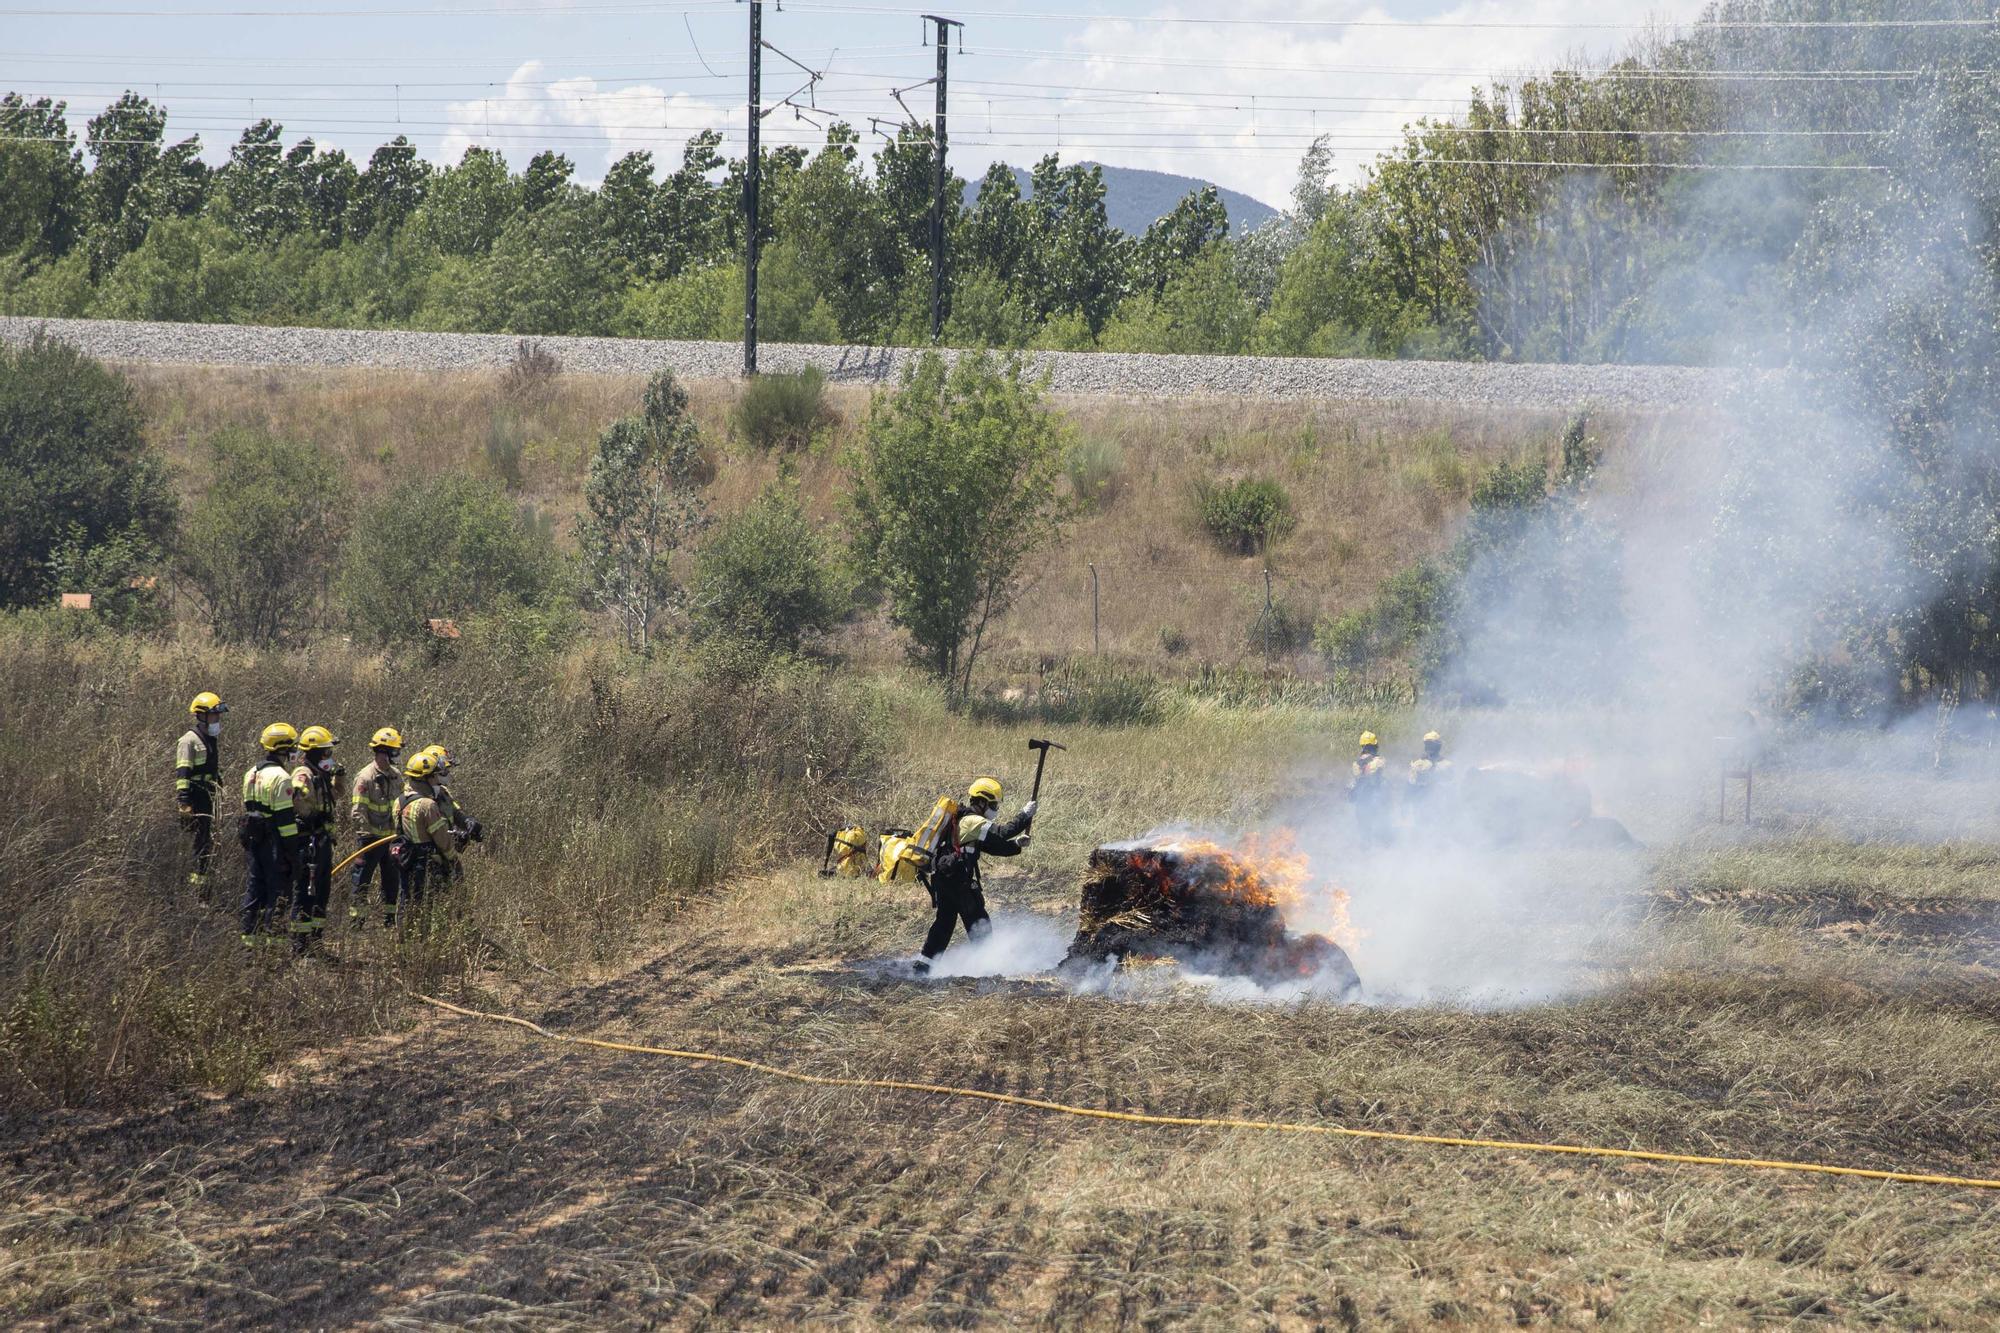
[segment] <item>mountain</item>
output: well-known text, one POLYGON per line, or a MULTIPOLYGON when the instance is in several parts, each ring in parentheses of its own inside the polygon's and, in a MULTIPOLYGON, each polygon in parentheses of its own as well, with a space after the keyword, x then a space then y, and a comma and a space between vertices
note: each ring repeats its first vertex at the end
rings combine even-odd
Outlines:
MULTIPOLYGON (((1133 236, 1141 235, 1149 224, 1168 213, 1186 195, 1212 183, 1203 180, 1163 172, 1085 162, 1083 166, 1100 165, 1106 189, 1107 214, 1112 225, 1133 236)), ((1218 186, 1216 192, 1226 207, 1233 234, 1243 234, 1278 215, 1276 209, 1242 193, 1218 186)), ((1024 198, 1032 194, 1028 170, 1011 167, 1024 198)), ((978 180, 968 182, 965 199, 969 207, 977 197, 978 180)))

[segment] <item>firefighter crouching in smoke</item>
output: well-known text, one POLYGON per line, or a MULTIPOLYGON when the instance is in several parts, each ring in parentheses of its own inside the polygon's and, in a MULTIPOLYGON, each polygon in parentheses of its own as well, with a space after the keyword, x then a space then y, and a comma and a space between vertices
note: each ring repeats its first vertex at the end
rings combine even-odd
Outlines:
POLYGON ((1031 799, 1015 817, 1001 824, 994 819, 1003 796, 998 779, 981 777, 969 785, 967 805, 943 839, 930 868, 928 886, 936 914, 913 970, 919 975, 928 974, 930 962, 949 946, 957 923, 962 920, 969 940, 978 940, 990 932, 990 918, 985 905, 979 862, 981 855, 1017 856, 1025 845, 1037 804, 1031 799))
POLYGON ((1380 756, 1378 739, 1372 731, 1364 731, 1359 738, 1360 755, 1352 762, 1348 796, 1361 837, 1367 843, 1384 844, 1390 841, 1391 830, 1386 761, 1380 756))

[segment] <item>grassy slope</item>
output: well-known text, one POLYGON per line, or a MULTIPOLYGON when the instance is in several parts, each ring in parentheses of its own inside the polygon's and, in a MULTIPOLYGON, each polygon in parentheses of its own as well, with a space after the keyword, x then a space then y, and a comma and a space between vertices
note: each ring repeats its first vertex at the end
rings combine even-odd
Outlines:
MULTIPOLYGON (((1305 616, 1347 609, 1365 600, 1385 576, 1443 546, 1481 472, 1495 460, 1550 449, 1564 422, 1557 416, 1348 405, 1082 400, 1061 403, 1079 431, 1115 461, 1108 499, 1081 518, 1063 546, 1038 558, 1031 590, 997 628, 997 664, 1021 670, 1042 658, 1091 648, 1090 563, 1099 566, 1101 643, 1107 653, 1157 667, 1236 662, 1250 655, 1249 629, 1262 603, 1264 566, 1274 569, 1278 596, 1305 616), (1194 524, 1191 493, 1198 479, 1267 475, 1283 481, 1297 508, 1297 528, 1264 558, 1220 551, 1194 524), (1162 631, 1184 640, 1170 663, 1162 631)), ((133 371, 160 444, 183 465, 190 491, 200 486, 200 441, 219 426, 252 423, 315 441, 338 456, 364 496, 400 475, 446 469, 494 473, 487 440, 514 421, 523 440, 519 493, 565 522, 576 513, 596 436, 611 419, 636 409, 642 383, 637 379, 564 375, 542 403, 521 409, 508 404, 495 375, 370 372, 269 373, 144 367, 133 371)), ((732 386, 707 382, 691 386, 695 407, 716 452, 713 504, 723 514, 745 503, 777 475, 779 461, 731 441, 732 386)), ((839 455, 865 422, 869 395, 859 389, 834 389, 837 423, 796 471, 815 516, 837 522, 845 474, 839 455)), ((885 661, 898 650, 881 625, 864 621, 843 640, 847 651, 885 661)), ((1651 435, 1649 424, 1606 420, 1597 429, 1609 447, 1651 435)))

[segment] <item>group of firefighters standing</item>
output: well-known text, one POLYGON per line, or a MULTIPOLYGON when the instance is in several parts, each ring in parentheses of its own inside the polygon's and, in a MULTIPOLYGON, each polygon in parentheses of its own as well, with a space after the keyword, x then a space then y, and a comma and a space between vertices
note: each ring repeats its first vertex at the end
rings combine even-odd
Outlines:
MULTIPOLYGON (((327 727, 312 724, 301 731, 286 722, 272 722, 259 733, 259 754, 242 775, 238 840, 247 858, 238 925, 246 946, 276 934, 283 914, 295 954, 309 953, 323 937, 335 866, 334 855, 343 796, 359 843, 343 864, 351 865, 350 926, 361 928, 369 880, 379 878, 384 926, 395 926, 399 909, 421 905, 428 880, 448 881, 456 875, 462 848, 484 836, 480 822, 458 805, 442 778, 454 767, 443 745, 429 745, 403 761, 404 738, 396 728, 384 725, 369 738, 373 757, 349 786, 334 752, 339 740, 327 727)), ((175 745, 175 796, 181 822, 191 844, 190 886, 205 895, 210 882, 222 779, 218 744, 228 706, 215 693, 203 691, 189 703, 193 724, 175 745)))
MULTIPOLYGON (((1387 761, 1381 756, 1378 736, 1366 730, 1359 736, 1359 754, 1352 764, 1347 794, 1363 841, 1382 845, 1394 839, 1394 823, 1387 761)), ((1435 792, 1455 776, 1451 761, 1443 757, 1442 735, 1433 729, 1423 737, 1421 755, 1409 762, 1403 804, 1413 820, 1422 820, 1435 792)))

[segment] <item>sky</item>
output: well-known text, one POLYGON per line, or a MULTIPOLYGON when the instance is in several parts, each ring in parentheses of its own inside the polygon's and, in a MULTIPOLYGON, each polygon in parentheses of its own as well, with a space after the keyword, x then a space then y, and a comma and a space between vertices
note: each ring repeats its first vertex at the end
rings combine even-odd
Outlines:
MULTIPOLYGON (((954 10, 946 0, 766 0, 763 10, 763 142, 823 143, 826 125, 843 118, 872 140, 911 113, 930 118, 936 57, 924 11, 955 17, 948 86, 951 166, 972 180, 996 159, 1027 166, 1046 154, 1200 176, 1283 207, 1304 148, 1316 134, 1330 134, 1340 178, 1350 181, 1416 117, 1451 115, 1474 86, 1578 58, 1605 59, 1639 36, 1694 19, 1694 0, 1471 0, 1456 4, 1406 0, 1232 0, 1231 4, 973 0, 954 10)), ((517 169, 544 147, 567 153, 590 184, 620 155, 643 148, 669 171, 689 134, 716 127, 730 155, 741 155, 747 115, 747 9, 739 0, 77 0, 0 0, 0 81, 7 89, 68 100, 74 130, 128 87, 169 108, 169 139, 200 133, 210 161, 221 161, 243 126, 264 117, 364 162, 377 144, 405 133, 429 159, 452 163, 472 144, 500 150, 517 169)))

